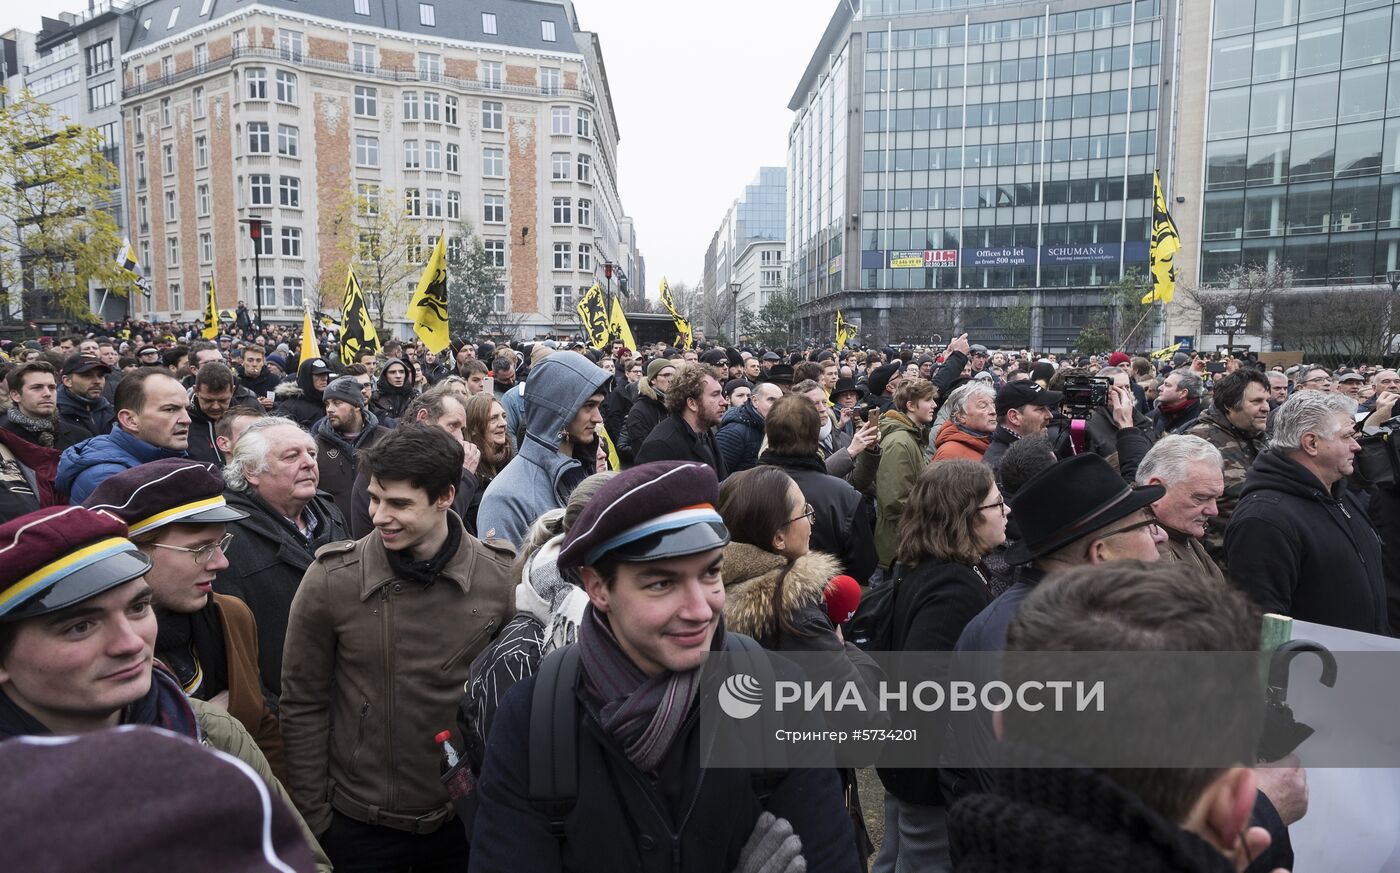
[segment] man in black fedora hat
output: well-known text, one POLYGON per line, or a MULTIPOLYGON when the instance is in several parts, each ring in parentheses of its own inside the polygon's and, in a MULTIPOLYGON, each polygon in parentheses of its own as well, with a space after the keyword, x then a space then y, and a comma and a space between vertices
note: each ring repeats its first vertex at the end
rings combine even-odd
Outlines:
MULTIPOLYGON (((1054 463, 1024 484, 1010 502, 1012 517, 1017 519, 1022 537, 1006 551, 1006 563, 1020 567, 1018 580, 965 626, 954 652, 996 652, 1004 649, 1008 628, 1026 597, 1049 573, 1070 568, 1126 560, 1157 561, 1157 544, 1167 538, 1151 511, 1151 505, 1166 492, 1161 485, 1130 487, 1105 459, 1088 452, 1054 463)), ((991 721, 969 716, 950 719, 949 754, 956 760, 989 760, 994 742, 991 721)), ((971 792, 990 788, 989 769, 944 768, 940 776, 949 805, 971 792)), ((970 658, 961 668, 956 655, 950 669, 950 677, 990 680, 998 677, 967 675, 987 671, 987 660, 970 658)))

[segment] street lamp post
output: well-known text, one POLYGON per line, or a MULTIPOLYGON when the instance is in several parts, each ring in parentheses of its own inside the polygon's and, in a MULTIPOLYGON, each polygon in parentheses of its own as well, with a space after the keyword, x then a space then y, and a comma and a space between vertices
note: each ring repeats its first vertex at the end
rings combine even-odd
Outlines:
POLYGON ((732 297, 732 306, 733 332, 732 341, 736 347, 739 343, 739 331, 738 322, 739 316, 738 303, 739 297, 742 287, 741 283, 735 283, 731 282, 728 286, 732 297))
POLYGON ((263 325, 260 266, 261 239, 270 229, 268 223, 259 218, 246 218, 239 221, 248 225, 249 236, 253 244, 255 272, 255 283, 254 290, 258 324, 260 331, 263 325))
POLYGON ((1389 270, 1386 274, 1386 279, 1392 289, 1392 293, 1396 293, 1400 288, 1400 270, 1389 270))

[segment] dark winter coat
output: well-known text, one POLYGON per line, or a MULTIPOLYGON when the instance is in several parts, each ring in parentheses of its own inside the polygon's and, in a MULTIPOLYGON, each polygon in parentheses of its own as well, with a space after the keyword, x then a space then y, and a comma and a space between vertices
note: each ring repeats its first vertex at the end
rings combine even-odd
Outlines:
POLYGON ((239 381, 240 386, 247 389, 256 398, 266 398, 270 392, 275 392, 283 381, 264 366, 257 376, 253 377, 240 374, 239 381))
POLYGON ((617 450, 623 467, 630 467, 637 463, 636 455, 654 428, 667 414, 661 394, 653 389, 644 377, 638 384, 638 395, 627 415, 621 433, 617 435, 617 450))
POLYGON ((394 357, 386 360, 380 368, 380 373, 375 385, 371 408, 378 417, 400 420, 408 406, 418 394, 413 382, 413 368, 405 361, 394 357), (405 367, 406 373, 404 385, 396 388, 387 381, 389 367, 395 364, 405 367))
POLYGON ((225 552, 230 565, 220 572, 214 583, 217 592, 238 597, 249 607, 257 624, 259 669, 265 685, 274 699, 280 695, 283 647, 292 600, 317 549, 330 542, 349 539, 349 532, 342 516, 328 495, 319 492, 305 507, 317 520, 311 540, 302 536, 293 524, 282 517, 251 488, 244 491, 226 490, 225 498, 229 505, 248 514, 248 518, 229 523, 226 530, 234 535, 225 552))
MULTIPOLYGON (((68 421, 60 414, 56 414, 50 447, 62 451, 90 438, 86 430, 68 421)), ((0 413, 0 428, 18 436, 27 441, 40 446, 44 446, 43 436, 38 432, 11 420, 6 416, 0 413)))
POLYGON ((275 414, 291 418, 304 428, 310 430, 313 424, 325 415, 323 393, 313 388, 310 364, 316 359, 309 359, 302 362, 298 369, 295 383, 282 383, 275 389, 277 404, 274 409, 275 414))
MULTIPOLYGON (((194 396, 194 389, 190 389, 190 399, 187 409, 190 419, 187 454, 194 459, 223 466, 226 460, 223 453, 218 447, 216 437, 217 421, 210 419, 199 406, 194 396)), ((238 385, 228 407, 240 406, 261 412, 262 408, 254 394, 244 386, 238 385)))
POLYGON ((813 551, 829 553, 840 561, 844 573, 853 577, 864 586, 878 565, 874 544, 874 515, 872 506, 863 495, 846 481, 828 473, 825 466, 816 457, 804 458, 764 452, 758 459, 761 464, 771 464, 782 468, 796 483, 815 513, 810 546, 813 551))
POLYGON ((1363 506, 1342 480, 1328 493, 1312 473, 1277 451, 1261 452, 1246 476, 1243 495, 1232 516, 1224 543, 1231 582, 1248 592, 1264 612, 1288 615, 1296 619, 1374 634, 1390 636, 1380 541, 1363 506))
POLYGON ((639 395, 639 383, 629 383, 624 380, 623 384, 609 393, 603 405, 604 425, 616 444, 624 431, 628 415, 635 404, 639 395))
POLYGON ((165 458, 186 457, 186 452, 166 449, 146 442, 115 426, 110 433, 85 440, 64 450, 60 459, 55 483, 58 490, 69 495, 70 503, 76 505, 82 503, 97 486, 111 476, 138 465, 165 458))
POLYGON ((998 425, 993 432, 987 447, 982 456, 981 461, 992 468, 996 482, 1000 483, 1000 468, 1006 452, 1020 437, 1002 425, 998 425))
POLYGON ((317 445, 317 462, 319 470, 319 487, 333 498, 343 518, 349 519, 352 513, 352 492, 357 473, 358 460, 362 450, 377 443, 390 433, 389 429, 379 426, 374 413, 364 410, 362 427, 353 444, 349 443, 331 425, 328 419, 323 419, 313 428, 312 435, 317 445))
POLYGON ((108 433, 115 423, 115 411, 111 403, 105 398, 100 396, 93 402, 70 392, 66 385, 60 385, 57 392, 57 410, 61 419, 85 434, 81 439, 108 433))
POLYGON ((1196 423, 1200 416, 1202 409, 1202 401, 1198 398, 1193 400, 1181 409, 1170 413, 1158 406, 1153 409, 1149 415, 1152 422, 1152 435, 1154 440, 1159 439, 1165 435, 1181 434, 1196 423))
POLYGON ((727 410, 715 435, 721 453, 730 472, 735 473, 749 469, 756 465, 765 434, 765 421, 750 401, 727 410))
POLYGON ((671 414, 657 425, 636 455, 636 463, 641 464, 656 461, 696 461, 711 466, 719 480, 723 480, 729 473, 712 431, 705 429, 696 433, 679 414, 671 414))

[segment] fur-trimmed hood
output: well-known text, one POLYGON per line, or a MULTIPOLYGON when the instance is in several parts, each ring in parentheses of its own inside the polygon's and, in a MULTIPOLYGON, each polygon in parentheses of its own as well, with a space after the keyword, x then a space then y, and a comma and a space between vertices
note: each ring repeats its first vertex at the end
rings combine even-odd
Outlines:
POLYGON ((279 401, 294 397, 304 397, 304 393, 295 381, 282 381, 274 390, 274 400, 279 401))
MULTIPOLYGON (((772 629, 776 610, 777 581, 788 560, 782 556, 745 543, 731 542, 724 550, 723 574, 726 591, 724 613, 726 629, 758 638, 765 636, 772 629)), ((821 603, 826 588, 832 578, 843 571, 836 557, 820 552, 810 552, 794 562, 783 583, 781 610, 790 617, 801 608, 821 603)))

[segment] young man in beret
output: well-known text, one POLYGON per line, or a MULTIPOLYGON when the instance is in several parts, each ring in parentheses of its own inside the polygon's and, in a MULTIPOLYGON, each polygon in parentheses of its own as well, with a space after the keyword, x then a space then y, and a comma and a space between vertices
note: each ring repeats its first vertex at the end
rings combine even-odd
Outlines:
POLYGON ((249 731, 280 779, 285 777, 282 743, 276 715, 269 707, 258 667, 257 627, 249 607, 236 597, 211 592, 215 576, 230 565, 224 550, 233 536, 226 533, 226 523, 246 519, 248 514, 225 503, 223 481, 215 465, 184 459, 168 459, 141 465, 106 479, 83 504, 89 509, 109 511, 127 522, 129 539, 152 561, 146 575, 158 624, 156 656, 172 671, 189 697, 213 703, 228 711, 249 731))
MULTIPOLYGON (((245 729, 222 709, 186 696, 174 676, 153 658, 158 626, 152 606, 152 589, 145 577, 152 563, 127 537, 127 525, 111 513, 74 506, 39 510, 0 526, 0 741, 21 736, 84 733, 121 725, 144 725, 164 728, 235 756, 257 772, 272 793, 290 806, 290 799, 245 729)), ((331 866, 303 823, 302 830, 323 871, 331 866)))
POLYGON ((284 649, 280 704, 291 794, 312 828, 320 836, 338 871, 463 870, 468 855, 467 835, 439 778, 437 733, 451 727, 472 660, 514 614, 514 590, 509 573, 514 550, 500 542, 484 543, 469 535, 451 508, 465 458, 461 442, 436 426, 407 421, 364 453, 373 532, 358 541, 333 543, 319 549, 292 602, 284 649))
POLYGON ((578 672, 574 698, 578 792, 557 834, 548 815, 530 800, 532 703, 537 674, 512 685, 497 710, 477 787, 480 804, 474 829, 471 873, 543 873, 656 869, 659 864, 686 873, 754 873, 764 871, 856 871, 859 862, 835 769, 794 768, 785 772, 764 805, 747 769, 700 769, 699 668, 707 652, 743 647, 736 634, 727 641, 722 621, 725 594, 720 565, 729 534, 716 510, 718 483, 712 468, 702 463, 665 461, 636 466, 605 483, 566 533, 558 561, 560 571, 578 569, 589 599, 574 647, 551 656, 577 656, 578 672))

